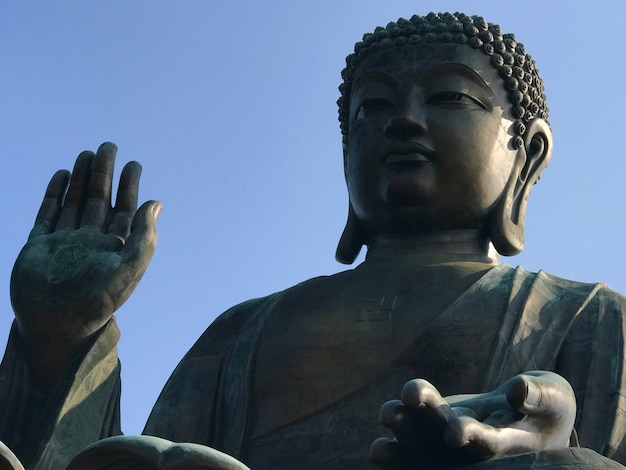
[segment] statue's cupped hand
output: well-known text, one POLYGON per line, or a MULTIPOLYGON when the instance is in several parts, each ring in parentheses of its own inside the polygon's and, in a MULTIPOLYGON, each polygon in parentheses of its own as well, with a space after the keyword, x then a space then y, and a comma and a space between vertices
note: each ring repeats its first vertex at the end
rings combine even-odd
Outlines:
POLYGON ((49 184, 28 241, 18 256, 11 276, 11 300, 23 346, 34 376, 42 385, 51 385, 83 345, 102 327, 108 322, 112 315, 130 296, 148 266, 156 244, 156 221, 162 206, 158 201, 148 201, 137 210, 137 198, 141 166, 136 162, 127 163, 121 173, 115 205, 111 205, 112 179, 117 148, 114 144, 105 143, 95 152, 83 152, 78 156, 72 173, 62 170, 55 173, 49 184))
POLYGON ((416 379, 407 383, 402 390, 401 399, 384 403, 380 413, 382 423, 393 431, 395 439, 381 438, 372 443, 370 454, 374 462, 385 468, 399 469, 404 468, 453 467, 483 460, 505 457, 529 452, 567 448, 572 433, 576 411, 575 397, 570 385, 564 378, 552 372, 532 371, 514 377, 493 391, 485 394, 451 396, 443 398, 432 384, 422 379, 416 379))

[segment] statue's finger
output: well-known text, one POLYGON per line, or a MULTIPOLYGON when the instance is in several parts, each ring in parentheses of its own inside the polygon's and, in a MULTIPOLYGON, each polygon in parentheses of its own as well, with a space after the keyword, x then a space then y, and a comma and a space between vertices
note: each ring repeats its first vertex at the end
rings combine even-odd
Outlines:
POLYGON ((452 412, 458 417, 464 416, 468 416, 473 418, 475 419, 479 419, 479 417, 477 413, 474 409, 468 407, 452 406, 452 412))
POLYGON ((434 431, 430 426, 427 419, 422 422, 413 418, 409 410, 402 401, 398 400, 387 401, 381 408, 380 413, 380 421, 386 427, 392 430, 399 446, 402 448, 405 455, 410 461, 418 461, 430 452, 429 444, 433 439, 427 435, 434 431))
POLYGON ((447 427, 444 436, 446 444, 452 449, 463 448, 464 451, 481 459, 485 459, 506 454, 506 449, 514 445, 520 445, 523 439, 516 440, 512 439, 513 435, 508 428, 498 429, 467 416, 463 416, 451 421, 447 427))
POLYGON ((554 418, 561 419, 565 416, 572 420, 572 427, 576 411, 575 395, 569 383, 562 377, 556 373, 544 371, 532 371, 516 376, 507 382, 506 395, 508 401, 512 407, 521 413, 531 416, 543 417, 547 419, 554 418))
POLYGON ((89 181, 86 191, 86 202, 82 212, 81 227, 90 227, 102 229, 108 217, 109 212, 111 208, 111 199, 112 181, 115 157, 117 152, 117 147, 112 143, 104 143, 98 149, 93 159, 89 181))
POLYGON ((503 409, 511 410, 511 407, 508 402, 505 389, 499 388, 488 393, 465 395, 456 395, 445 398, 457 415, 462 415, 471 416, 481 422, 487 419, 495 413, 503 409))
POLYGON ((94 157, 94 153, 90 151, 85 151, 80 153, 76 160, 71 176, 69 186, 63 205, 56 228, 57 230, 76 229, 79 225, 81 211, 85 203, 86 191, 89 182, 92 162, 94 157))
POLYGON ((486 419, 477 419, 485 424, 498 428, 507 427, 513 425, 523 419, 524 415, 515 410, 512 407, 508 406, 507 407, 493 412, 486 419))
POLYGON ((59 170, 52 177, 48 185, 41 205, 35 220, 34 226, 29 235, 29 239, 41 235, 49 233, 54 230, 57 223, 57 219, 61 210, 63 200, 71 174, 65 170, 59 170))
POLYGON ((410 416, 403 402, 399 400, 392 400, 383 404, 379 413, 380 422, 386 427, 390 429, 395 429, 405 425, 410 422, 410 416))
POLYGON ((137 209, 139 182, 142 168, 138 162, 130 162, 125 165, 122 171, 120 178, 114 211, 106 232, 119 237, 124 243, 130 232, 133 217, 137 209))
POLYGON ((372 462, 378 466, 385 470, 399 470, 408 469, 410 466, 407 458, 398 442, 394 439, 386 438, 379 438, 374 441, 370 447, 369 455, 372 462))
POLYGON ((576 408, 575 395, 569 383, 562 377, 555 373, 543 371, 534 371, 519 375, 511 379, 507 392, 507 399, 512 407, 526 416, 525 420, 519 422, 518 428, 522 428, 538 435, 541 439, 541 448, 552 448, 567 447, 574 427, 576 408))
POLYGON ((561 448, 567 447, 569 437, 563 442, 555 442, 554 433, 540 427, 527 426, 525 421, 517 421, 508 426, 500 427, 481 422, 469 417, 462 417, 455 421, 451 421, 445 432, 445 442, 449 447, 462 449, 466 454, 482 459, 497 458, 539 450, 561 448))
POLYGON ((431 424, 443 428, 453 414, 452 409, 436 388, 426 380, 420 379, 415 379, 406 383, 403 388, 401 394, 401 400, 412 412, 420 416, 429 420, 431 424))

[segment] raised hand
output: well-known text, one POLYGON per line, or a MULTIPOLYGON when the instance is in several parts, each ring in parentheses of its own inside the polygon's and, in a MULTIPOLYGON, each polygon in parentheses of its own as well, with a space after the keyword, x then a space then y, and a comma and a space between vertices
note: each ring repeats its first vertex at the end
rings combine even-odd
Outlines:
POLYGON ((114 144, 105 143, 95 152, 83 152, 78 156, 72 173, 62 170, 57 172, 51 180, 27 243, 19 254, 11 276, 11 299, 23 345, 35 379, 43 386, 51 385, 62 372, 79 349, 103 326, 132 293, 150 262, 157 240, 156 221, 161 209, 161 203, 154 201, 145 202, 137 211, 137 198, 141 166, 136 162, 127 163, 121 174, 115 206, 111 205, 112 176, 117 148, 114 144))
POLYGON ((492 392, 474 395, 460 395, 443 398, 432 384, 424 380, 418 379, 408 382, 402 390, 401 399, 385 403, 381 410, 381 421, 394 432, 395 439, 380 438, 373 443, 370 452, 373 461, 383 468, 427 468, 431 466, 442 468, 535 451, 564 448, 568 446, 574 423, 576 411, 575 397, 570 385, 565 379, 555 373, 543 371, 531 371, 514 377, 492 392))

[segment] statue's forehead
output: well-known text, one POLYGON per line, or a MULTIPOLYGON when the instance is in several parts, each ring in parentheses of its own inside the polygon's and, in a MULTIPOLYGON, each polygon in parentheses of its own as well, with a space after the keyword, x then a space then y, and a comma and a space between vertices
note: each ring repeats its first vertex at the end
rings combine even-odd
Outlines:
POLYGON ((485 71, 490 70, 488 57, 478 51, 476 51, 465 45, 449 44, 434 44, 394 47, 374 52, 363 60, 356 70, 356 78, 364 74, 374 71, 385 72, 395 76, 405 74, 420 74, 440 65, 458 63, 473 70, 482 75, 485 71))

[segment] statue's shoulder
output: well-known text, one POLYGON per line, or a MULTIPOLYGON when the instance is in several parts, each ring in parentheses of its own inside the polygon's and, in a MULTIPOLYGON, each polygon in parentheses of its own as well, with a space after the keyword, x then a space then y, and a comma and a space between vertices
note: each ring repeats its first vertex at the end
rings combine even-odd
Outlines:
POLYGON ((192 349, 197 349, 205 345, 209 348, 223 351, 231 344, 238 339, 245 329, 251 331, 260 328, 266 316, 280 300, 289 297, 305 297, 319 291, 328 291, 329 287, 339 285, 350 271, 346 271, 327 276, 320 276, 309 279, 286 289, 266 296, 248 300, 235 305, 218 316, 206 329, 192 349))
POLYGON ((240 335, 245 326, 253 322, 260 312, 269 307, 280 294, 279 292, 268 296, 248 300, 240 303, 230 308, 216 318, 205 330, 191 349, 189 353, 204 354, 213 354, 222 353, 230 348, 240 335))
POLYGON ((315 292, 319 290, 327 291, 331 291, 335 289, 340 289, 345 283, 349 283, 354 277, 356 270, 354 269, 350 269, 333 274, 318 276, 303 281, 274 295, 279 295, 283 296, 292 295, 302 295, 309 292, 315 292))
POLYGON ((624 299, 624 296, 618 292, 612 289, 609 285, 604 282, 584 282, 568 279, 554 275, 543 270, 541 270, 536 274, 543 279, 545 283, 549 283, 557 288, 570 291, 578 292, 587 295, 595 295, 600 294, 611 297, 620 298, 624 299))
POLYGON ((626 313, 626 297, 613 289, 607 284, 603 282, 582 282, 560 277, 543 270, 536 272, 529 272, 520 267, 516 267, 515 272, 515 282, 519 285, 526 284, 528 291, 541 292, 547 298, 558 300, 557 304, 572 302, 581 306, 590 304, 603 305, 603 309, 607 308, 626 313))

